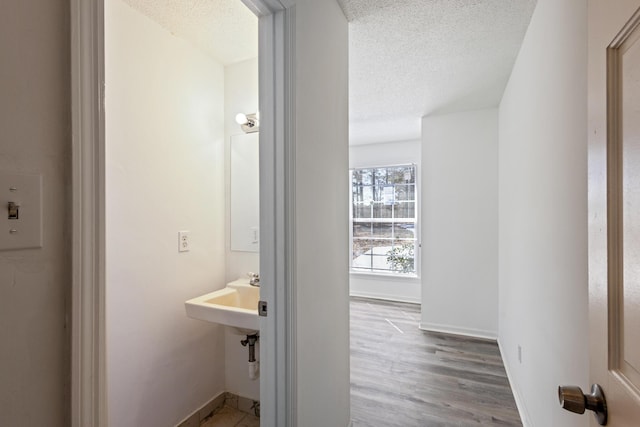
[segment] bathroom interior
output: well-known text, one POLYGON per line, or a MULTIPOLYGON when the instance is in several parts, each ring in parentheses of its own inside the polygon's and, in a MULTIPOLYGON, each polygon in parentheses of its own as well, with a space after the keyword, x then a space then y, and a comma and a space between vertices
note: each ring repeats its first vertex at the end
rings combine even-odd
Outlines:
MULTIPOLYGON (((109 0, 105 2, 106 222, 106 274, 108 419, 111 426, 199 425, 215 406, 226 402, 251 416, 259 415, 259 362, 249 363, 249 348, 242 345, 246 332, 187 316, 185 301, 219 290, 239 278, 248 283, 247 273, 259 271, 258 132, 250 126, 240 126, 238 114, 258 114, 258 18, 238 0, 189 2, 129 0, 109 0)), ((259 359, 259 341, 254 349, 259 359)))

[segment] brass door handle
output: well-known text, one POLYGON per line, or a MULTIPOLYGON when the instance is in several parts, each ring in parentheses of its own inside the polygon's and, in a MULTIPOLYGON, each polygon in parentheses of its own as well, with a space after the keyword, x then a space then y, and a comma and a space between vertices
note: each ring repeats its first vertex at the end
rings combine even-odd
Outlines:
POLYGON ((592 384, 591 394, 585 396, 580 387, 574 386, 558 386, 558 392, 559 402, 563 409, 579 414, 583 414, 587 409, 593 411, 599 424, 603 426, 607 424, 607 409, 606 400, 602 388, 597 384, 592 384))

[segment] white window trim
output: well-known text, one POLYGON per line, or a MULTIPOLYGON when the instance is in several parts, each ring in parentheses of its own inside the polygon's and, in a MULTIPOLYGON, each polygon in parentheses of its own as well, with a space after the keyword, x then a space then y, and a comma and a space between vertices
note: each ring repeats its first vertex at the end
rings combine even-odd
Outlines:
POLYGON ((421 204, 420 200, 421 182, 421 169, 418 164, 411 162, 404 163, 384 164, 378 164, 371 166, 364 165, 360 166, 350 167, 348 176, 349 180, 349 223, 350 227, 349 234, 349 272, 351 276, 381 278, 391 278, 401 281, 413 281, 421 279, 421 250, 422 246, 421 231, 421 204), (407 274, 354 270, 352 266, 353 236, 353 193, 352 176, 353 170, 360 169, 371 169, 401 167, 409 165, 415 167, 415 210, 416 214, 415 223, 416 243, 414 251, 414 259, 415 273, 411 274, 407 274))

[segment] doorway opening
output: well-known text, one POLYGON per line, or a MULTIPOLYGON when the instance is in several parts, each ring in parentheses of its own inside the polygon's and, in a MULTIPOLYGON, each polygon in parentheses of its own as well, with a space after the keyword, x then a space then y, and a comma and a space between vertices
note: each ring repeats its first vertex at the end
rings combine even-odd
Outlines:
MULTIPOLYGON (((260 268, 257 251, 240 259, 229 244, 230 205, 230 150, 232 137, 244 133, 234 118, 240 112, 258 112, 258 18, 238 0, 203 1, 195 5, 186 2, 170 3, 132 0, 105 0, 105 290, 107 415, 112 426, 177 424, 198 414, 223 391, 258 403, 260 380, 248 376, 246 350, 227 327, 186 317, 184 301, 210 293, 260 268), (188 392, 170 394, 176 389, 188 392)), ((259 194, 258 182, 251 182, 244 191, 259 194)), ((258 197, 253 202, 258 213, 258 197)))
MULTIPOLYGON (((103 108, 105 75, 105 3, 101 0, 72 0, 72 102, 73 146, 73 253, 72 408, 72 426, 106 426, 109 404, 106 383, 108 369, 106 301, 109 295, 106 286, 107 202, 108 188, 106 178, 105 112, 103 108)), ((261 389, 262 426, 287 426, 292 418, 292 374, 287 372, 289 366, 282 368, 276 378, 276 360, 289 360, 293 337, 283 322, 277 320, 280 316, 285 317, 290 308, 285 265, 276 261, 273 248, 286 242, 286 229, 272 226, 276 221, 275 208, 285 205, 285 181, 272 178, 278 174, 285 173, 290 166, 287 148, 291 142, 292 134, 289 130, 291 123, 286 107, 290 89, 286 75, 290 75, 289 63, 292 12, 280 1, 245 1, 245 5, 259 18, 260 36, 260 93, 261 133, 260 172, 267 180, 261 180, 261 193, 271 195, 261 208, 261 223, 273 231, 260 235, 261 251, 266 254, 260 261, 263 281, 273 285, 261 288, 261 296, 273 309, 273 315, 261 320, 261 355, 262 373, 261 389), (275 171, 276 158, 284 168, 275 171), (275 88, 275 81, 282 83, 275 88)), ((131 215, 135 215, 135 201, 121 204, 121 209, 131 210, 131 215)), ((147 386, 161 387, 149 376, 147 386)), ((145 118, 141 111, 130 111, 132 115, 145 118)), ((159 154, 151 149, 147 154, 150 159, 159 154)), ((156 325, 151 328, 171 328, 170 324, 156 325)), ((140 310, 135 316, 144 318, 144 310, 140 310)), ((171 209, 170 205, 161 205, 157 209, 171 209)), ((157 67, 167 67, 165 63, 158 63, 157 67)))

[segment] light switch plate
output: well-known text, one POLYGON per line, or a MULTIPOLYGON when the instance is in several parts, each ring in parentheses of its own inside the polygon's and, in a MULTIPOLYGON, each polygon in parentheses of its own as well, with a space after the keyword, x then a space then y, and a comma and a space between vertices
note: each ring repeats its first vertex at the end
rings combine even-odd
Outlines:
POLYGON ((33 248, 42 248, 42 175, 0 172, 0 250, 7 250, 33 248), (19 206, 17 219, 9 219, 9 205, 11 201, 19 206))

